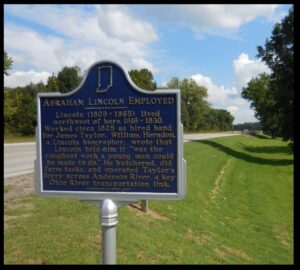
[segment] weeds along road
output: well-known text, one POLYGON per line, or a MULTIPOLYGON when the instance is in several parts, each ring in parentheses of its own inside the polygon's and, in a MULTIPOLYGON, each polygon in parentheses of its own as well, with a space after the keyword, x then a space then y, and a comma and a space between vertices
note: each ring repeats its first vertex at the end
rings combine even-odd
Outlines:
MULTIPOLYGON (((34 172, 34 161, 36 158, 36 142, 30 143, 22 143, 4 144, 4 179, 11 177, 18 176, 25 174, 34 172)), ((184 142, 195 140, 201 140, 218 137, 223 137, 228 136, 239 135, 239 133, 222 132, 224 133, 210 133, 192 134, 188 134, 184 135, 184 142)))

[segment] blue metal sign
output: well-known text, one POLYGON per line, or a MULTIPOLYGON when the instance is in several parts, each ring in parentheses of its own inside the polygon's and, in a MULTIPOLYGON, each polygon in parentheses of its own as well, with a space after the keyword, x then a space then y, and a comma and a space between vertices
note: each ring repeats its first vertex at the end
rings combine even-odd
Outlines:
POLYGON ((47 196, 75 197, 93 200, 100 200, 107 197, 120 200, 137 199, 181 199, 185 193, 185 162, 183 158, 182 126, 180 122, 180 95, 179 90, 157 90, 153 92, 140 89, 132 83, 126 71, 119 65, 110 61, 103 61, 94 64, 89 69, 84 80, 78 88, 67 94, 53 93, 42 93, 38 94, 37 160, 36 165, 36 189, 39 194, 47 196))

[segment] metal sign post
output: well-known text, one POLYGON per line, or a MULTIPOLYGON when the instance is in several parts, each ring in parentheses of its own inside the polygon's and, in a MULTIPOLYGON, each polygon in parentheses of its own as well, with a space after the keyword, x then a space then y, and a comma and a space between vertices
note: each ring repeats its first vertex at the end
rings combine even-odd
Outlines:
POLYGON ((102 264, 116 264, 116 228, 118 221, 118 208, 130 203, 134 203, 137 201, 119 201, 115 202, 110 199, 104 199, 99 205, 97 201, 87 201, 94 204, 100 208, 100 221, 102 233, 102 264))
POLYGON ((116 226, 118 222, 118 219, 117 206, 113 201, 109 199, 105 199, 102 204, 100 214, 101 216, 100 221, 101 219, 102 233, 102 263, 105 264, 116 264, 116 226))

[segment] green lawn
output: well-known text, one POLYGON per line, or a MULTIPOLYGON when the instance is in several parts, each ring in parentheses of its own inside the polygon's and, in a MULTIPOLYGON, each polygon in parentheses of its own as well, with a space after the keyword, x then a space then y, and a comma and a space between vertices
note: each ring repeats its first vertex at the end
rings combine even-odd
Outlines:
POLYGON ((5 134, 4 137, 4 143, 14 143, 31 142, 35 142, 36 140, 35 136, 23 136, 19 135, 5 134))
MULTIPOLYGON (((130 206, 119 208, 119 223, 117 227, 117 263, 122 264, 293 264, 293 156, 285 142, 264 137, 244 136, 233 136, 202 141, 189 142, 184 144, 185 151, 184 155, 187 162, 187 197, 180 201, 149 201, 150 212, 146 214, 130 206)), ((99 211, 95 206, 72 199, 61 199, 39 198, 34 195, 20 197, 10 201, 10 207, 5 206, 5 215, 18 217, 9 220, 4 233, 4 263, 9 264, 23 263, 42 264, 96 264, 100 262, 101 254, 101 246, 99 218, 99 211)))

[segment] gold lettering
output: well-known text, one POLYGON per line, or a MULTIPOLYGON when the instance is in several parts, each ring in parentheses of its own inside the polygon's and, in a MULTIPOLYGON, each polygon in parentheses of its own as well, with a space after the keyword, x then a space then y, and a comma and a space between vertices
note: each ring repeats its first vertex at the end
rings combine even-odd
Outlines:
POLYGON ((84 106, 84 100, 82 99, 46 99, 42 102, 42 106, 47 107, 56 107, 73 106, 84 106))
POLYGON ((120 98, 116 99, 117 98, 105 99, 93 99, 89 98, 88 101, 88 105, 93 106, 102 106, 100 105, 109 106, 107 105, 113 106, 117 106, 124 105, 125 101, 124 98, 120 98))
POLYGON ((128 100, 128 104, 131 105, 152 105, 159 104, 168 105, 173 104, 175 103, 175 99, 172 97, 153 97, 141 98, 129 97, 128 100))

